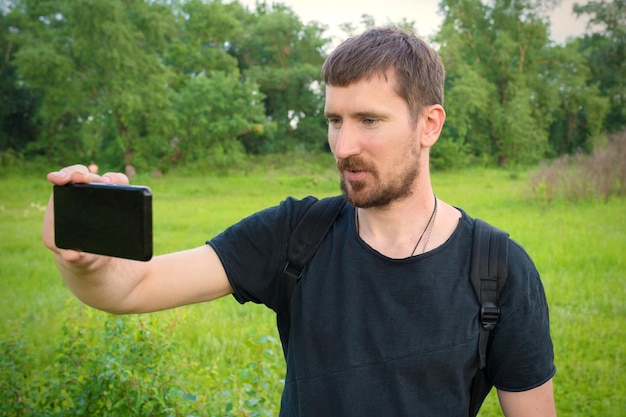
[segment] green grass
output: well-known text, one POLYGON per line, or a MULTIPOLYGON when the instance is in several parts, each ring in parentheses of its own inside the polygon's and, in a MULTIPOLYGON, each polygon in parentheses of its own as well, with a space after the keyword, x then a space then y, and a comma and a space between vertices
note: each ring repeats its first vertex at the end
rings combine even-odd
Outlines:
MULTIPOLYGON (((547 207, 530 200, 526 175, 492 170, 471 170, 455 173, 433 173, 433 181, 438 197, 506 230, 528 250, 542 275, 550 307, 557 368, 555 387, 559 416, 625 416, 626 368, 624 363, 626 278, 626 205, 624 199, 612 199, 607 203, 589 200, 574 205, 556 201, 547 207)), ((246 400, 256 392, 263 396, 262 408, 269 416, 274 414, 279 403, 283 365, 272 313, 263 307, 254 305, 239 306, 230 296, 209 304, 195 305, 151 315, 149 322, 178 342, 173 354, 182 364, 177 370, 185 380, 186 390, 197 394, 197 415, 243 415, 238 410, 262 406, 246 400), (249 384, 261 374, 270 379, 269 386, 250 389, 249 384)), ((62 283, 50 255, 41 242, 40 233, 43 210, 52 191, 42 172, 4 174, 0 179, 0 270, 1 274, 0 333, 2 340, 21 340, 27 347, 28 358, 32 374, 53 367, 63 336, 63 326, 81 307, 62 283)), ((301 197, 307 195, 327 196, 338 192, 336 176, 332 169, 324 169, 329 158, 321 158, 311 163, 302 158, 283 162, 278 158, 225 177, 189 170, 173 172, 158 178, 140 177, 133 182, 151 186, 154 194, 154 244, 156 254, 198 246, 234 222, 262 208, 279 203, 287 194, 301 197)), ((78 325, 98 329, 110 316, 103 313, 81 314, 78 325)), ((496 398, 491 394, 482 410, 481 416, 501 416, 496 398)), ((38 382, 35 374, 26 377, 31 385, 38 382)))

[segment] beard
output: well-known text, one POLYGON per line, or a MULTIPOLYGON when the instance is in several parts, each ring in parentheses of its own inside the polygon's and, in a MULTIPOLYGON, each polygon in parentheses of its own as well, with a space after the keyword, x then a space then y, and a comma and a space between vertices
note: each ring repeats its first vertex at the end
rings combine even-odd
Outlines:
POLYGON ((394 165, 395 169, 387 175, 387 178, 381 178, 381 174, 376 168, 361 157, 356 156, 338 160, 337 165, 339 172, 350 171, 365 171, 370 175, 363 181, 347 181, 345 176, 341 174, 340 186, 345 199, 356 207, 365 208, 384 207, 395 201, 401 200, 413 195, 413 185, 419 176, 420 167, 419 160, 420 151, 418 146, 409 145, 407 150, 394 165))

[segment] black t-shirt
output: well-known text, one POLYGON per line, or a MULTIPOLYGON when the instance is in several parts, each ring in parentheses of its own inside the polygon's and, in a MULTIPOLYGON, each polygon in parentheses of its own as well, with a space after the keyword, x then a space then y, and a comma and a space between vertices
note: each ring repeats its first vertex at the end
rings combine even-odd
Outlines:
MULTIPOLYGON (((473 220, 464 212, 454 233, 444 244, 424 254, 404 259, 391 259, 379 253, 360 239, 354 225, 354 208, 347 204, 294 289, 291 304, 291 329, 285 329, 286 300, 283 276, 288 238, 312 198, 300 201, 290 198, 277 206, 257 213, 232 226, 209 242, 220 257, 238 301, 263 303, 276 312, 287 363, 287 375, 281 405, 281 416, 379 416, 383 415, 448 416, 466 415, 469 405, 471 382, 478 366, 479 306, 469 275, 473 220)), ((500 300, 501 314, 488 355, 488 374, 497 388, 508 391, 522 391, 534 388, 549 380, 555 373, 546 299, 538 272, 524 250, 512 240, 509 250, 509 280, 500 300)))

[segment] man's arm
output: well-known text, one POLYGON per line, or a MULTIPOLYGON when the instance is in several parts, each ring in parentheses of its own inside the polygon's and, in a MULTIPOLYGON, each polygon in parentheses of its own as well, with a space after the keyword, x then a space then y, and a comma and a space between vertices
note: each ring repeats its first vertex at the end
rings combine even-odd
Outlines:
POLYGON ((510 392, 499 390, 497 391, 499 399, 503 412, 506 417, 556 417, 556 410, 553 391, 552 379, 538 387, 527 391, 519 392, 510 392))
MULTIPOLYGON (((148 263, 101 256, 57 248, 54 243, 54 214, 53 202, 51 198, 45 215, 42 236, 45 245, 53 251, 57 266, 68 287, 84 302, 96 308, 118 314, 148 312, 216 299, 233 292, 218 256, 211 247, 207 245, 190 250, 154 257, 148 263)), ((106 174, 101 177, 88 172, 87 168, 82 166, 72 166, 48 175, 48 180, 55 184, 62 185, 72 182, 103 182, 127 184, 129 179, 122 174, 106 174)))

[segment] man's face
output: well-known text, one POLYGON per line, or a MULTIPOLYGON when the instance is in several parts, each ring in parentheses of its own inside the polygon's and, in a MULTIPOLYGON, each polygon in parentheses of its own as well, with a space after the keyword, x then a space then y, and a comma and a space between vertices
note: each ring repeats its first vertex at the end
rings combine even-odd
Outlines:
POLYGON ((345 87, 327 86, 325 113, 328 120, 328 139, 340 173, 342 190, 347 199, 355 206, 364 208, 381 207, 410 196, 413 191, 413 185, 418 177, 420 149, 419 137, 422 126, 420 122, 414 124, 405 101, 394 92, 394 75, 389 73, 387 79, 382 76, 375 76, 368 80, 362 80, 345 87))

